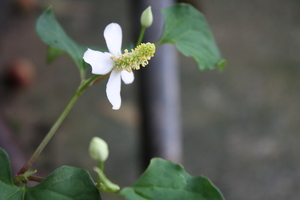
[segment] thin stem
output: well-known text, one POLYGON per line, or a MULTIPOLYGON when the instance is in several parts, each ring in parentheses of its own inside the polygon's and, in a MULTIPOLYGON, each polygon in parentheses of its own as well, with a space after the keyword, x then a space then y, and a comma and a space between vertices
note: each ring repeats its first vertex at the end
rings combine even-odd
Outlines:
POLYGON ((104 162, 103 161, 99 161, 99 167, 103 172, 104 170, 104 162))
POLYGON ((66 107, 58 118, 57 120, 52 127, 38 147, 34 153, 31 157, 19 172, 18 175, 22 174, 28 170, 38 157, 42 151, 48 143, 55 133, 58 128, 66 117, 69 112, 73 106, 74 104, 80 96, 81 95, 76 92, 73 96, 69 102, 66 107))
POLYGON ((144 35, 146 28, 144 27, 143 26, 140 32, 140 33, 136 46, 140 45, 144 36, 144 35))
POLYGON ((95 78, 91 77, 94 79, 92 80, 87 83, 88 85, 86 86, 91 86, 101 81, 110 75, 112 73, 107 73, 109 74, 101 75, 103 76, 95 75, 95 78))
POLYGON ((98 75, 94 75, 89 79, 85 81, 82 81, 80 85, 75 93, 63 111, 49 131, 34 153, 31 157, 18 173, 18 175, 24 174, 32 165, 38 157, 48 143, 55 133, 63 121, 66 117, 73 106, 78 99, 87 87, 95 80, 100 76, 98 75))
POLYGON ((30 181, 38 182, 42 182, 45 178, 44 177, 36 176, 30 176, 26 178, 30 181))
POLYGON ((28 181, 41 182, 45 179, 44 177, 31 175, 27 177, 23 175, 19 175, 19 176, 14 177, 13 182, 16 186, 17 185, 21 183, 26 183, 28 181))

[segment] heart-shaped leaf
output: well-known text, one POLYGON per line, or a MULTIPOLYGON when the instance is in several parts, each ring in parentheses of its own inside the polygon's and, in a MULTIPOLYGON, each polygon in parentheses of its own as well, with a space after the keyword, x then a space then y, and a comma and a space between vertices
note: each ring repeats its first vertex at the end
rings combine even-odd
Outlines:
POLYGON ((51 200, 55 199, 64 200, 87 200, 85 199, 92 200, 100 200, 101 198, 99 192, 95 186, 95 185, 89 174, 86 170, 68 166, 62 166, 50 174, 46 179, 36 186, 31 188, 27 188, 26 191, 25 200, 51 200))
POLYGON ((224 199, 220 191, 206 178, 202 176, 197 177, 193 177, 186 173, 183 167, 175 163, 158 158, 153 158, 149 166, 142 176, 132 186, 121 190, 120 194, 128 199, 133 200, 172 200, 176 199, 181 200, 185 199, 188 200, 224 200, 224 199))
POLYGON ((39 36, 43 42, 50 46, 48 49, 48 62, 52 61, 59 55, 63 52, 67 53, 74 61, 75 63, 81 71, 85 71, 87 64, 83 60, 83 55, 87 48, 79 45, 72 40, 65 32, 61 26, 57 21, 54 15, 51 7, 47 7, 38 19, 36 25, 36 31, 39 36))
POLYGON ((22 189, 23 188, 18 187, 13 184, 11 168, 10 162, 7 154, 1 147, 0 149, 0 199, 3 200, 12 200, 16 199, 17 200, 22 199, 24 192, 22 189))
POLYGON ((226 61, 222 58, 211 31, 208 25, 204 16, 197 10, 189 4, 177 4, 162 10, 165 21, 163 32, 160 41, 156 44, 159 45, 166 43, 170 43, 175 44, 178 50, 183 54, 187 56, 192 57, 196 60, 200 69, 203 70, 212 69, 216 67, 221 68, 225 67, 226 61))
POLYGON ((90 175, 86 170, 74 167, 67 166, 63 166, 57 169, 53 172, 44 180, 40 183, 34 187, 30 188, 14 186, 11 174, 10 163, 8 156, 4 150, 0 148, 0 200, 52 200, 56 199, 63 200, 101 200, 99 192, 96 187, 90 175))

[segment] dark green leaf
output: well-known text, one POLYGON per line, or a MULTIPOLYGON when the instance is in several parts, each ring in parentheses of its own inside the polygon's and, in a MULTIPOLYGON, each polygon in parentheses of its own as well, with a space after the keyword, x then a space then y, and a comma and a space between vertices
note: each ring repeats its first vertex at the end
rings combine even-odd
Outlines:
POLYGON ((170 43, 175 44, 178 50, 185 55, 194 58, 198 64, 200 69, 203 70, 212 69, 216 67, 223 68, 226 64, 225 60, 222 59, 218 48, 216 44, 213 36, 204 16, 197 10, 189 4, 178 4, 162 10, 163 15, 165 20, 164 30, 161 38, 157 45, 160 45, 166 43, 170 43))
POLYGON ((10 164, 8 156, 4 150, 0 148, 0 199, 3 200, 57 200, 55 199, 64 200, 101 200, 100 194, 95 185, 90 175, 86 170, 67 166, 63 166, 57 169, 52 173, 44 180, 39 184, 34 187, 30 188, 21 188, 14 185, 12 180, 10 164))
POLYGON ((142 176, 138 179, 136 183, 130 187, 121 190, 120 194, 128 199, 133 200, 199 200, 224 200, 224 199, 220 191, 206 178, 202 176, 197 177, 193 177, 186 173, 182 166, 159 158, 153 158, 149 166, 142 176))
POLYGON ((49 175, 46 179, 36 186, 32 188, 27 188, 26 193, 25 200, 51 200, 55 199, 64 200, 100 200, 101 198, 99 192, 95 186, 95 185, 89 174, 86 170, 68 166, 62 166, 49 175))
POLYGON ((22 199, 22 198, 24 191, 22 190, 23 189, 18 187, 13 184, 11 168, 9 159, 7 154, 1 147, 0 149, 0 199, 3 200, 17 200, 22 199))
POLYGON ((75 63, 79 68, 80 70, 85 71, 86 65, 82 57, 87 48, 81 46, 76 43, 68 36, 60 25, 57 21, 52 11, 52 7, 47 7, 37 21, 36 26, 36 31, 39 36, 43 42, 50 46, 50 51, 48 51, 48 60, 52 61, 58 55, 62 52, 67 52, 66 53, 73 59, 75 63), (60 50, 61 52, 56 51, 60 50), (52 50, 57 49, 54 51, 52 50))

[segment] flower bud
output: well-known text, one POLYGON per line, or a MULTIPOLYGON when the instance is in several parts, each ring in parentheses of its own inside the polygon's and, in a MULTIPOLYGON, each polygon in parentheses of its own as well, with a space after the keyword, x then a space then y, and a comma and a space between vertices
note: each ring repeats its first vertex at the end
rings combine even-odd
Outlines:
POLYGON ((98 137, 94 137, 90 142, 89 151, 91 158, 97 161, 101 161, 104 162, 107 158, 109 154, 108 146, 106 142, 102 139, 98 137))
POLYGON ((153 17, 151 9, 151 6, 148 7, 148 8, 144 10, 141 16, 141 23, 142 27, 147 28, 151 26, 153 21, 153 17))

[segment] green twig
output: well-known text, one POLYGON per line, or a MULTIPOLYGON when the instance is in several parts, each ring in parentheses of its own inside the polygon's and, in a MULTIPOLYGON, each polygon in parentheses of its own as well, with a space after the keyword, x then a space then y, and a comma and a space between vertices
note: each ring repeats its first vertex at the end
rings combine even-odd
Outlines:
POLYGON ((141 31, 140 32, 140 33, 136 46, 140 45, 144 36, 144 35, 146 28, 142 27, 141 31))
MULTIPOLYGON (((83 81, 82 81, 80 85, 71 99, 65 108, 52 127, 38 147, 34 153, 31 157, 18 173, 18 175, 21 175, 25 173, 32 165, 38 157, 48 143, 55 133, 63 121, 66 117, 73 106, 78 99, 87 87, 94 81, 101 76, 99 75, 95 75, 90 78, 90 79, 83 81)), ((101 77, 106 77, 106 75, 101 77)))

